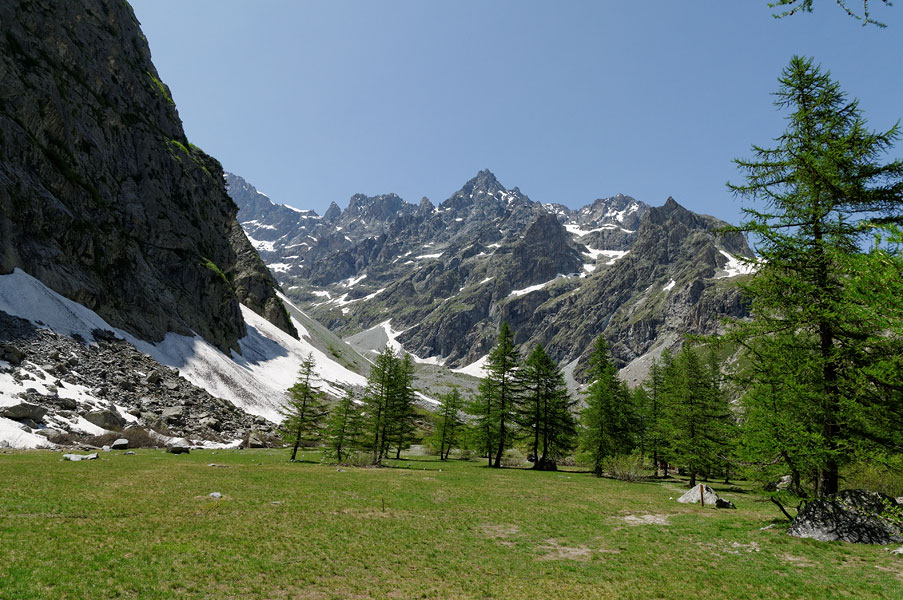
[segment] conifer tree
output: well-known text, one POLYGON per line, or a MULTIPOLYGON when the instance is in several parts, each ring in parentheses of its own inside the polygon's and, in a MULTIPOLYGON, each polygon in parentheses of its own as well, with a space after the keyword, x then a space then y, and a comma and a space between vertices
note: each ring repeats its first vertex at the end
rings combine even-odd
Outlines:
MULTIPOLYGON (((849 100, 838 84, 809 59, 794 57, 782 74, 775 104, 788 112, 787 127, 774 148, 753 147, 755 159, 735 161, 746 174, 746 184, 729 186, 736 194, 764 204, 764 210, 744 209, 747 219, 738 229, 754 234, 762 259, 759 270, 743 290, 751 302, 752 320, 736 323, 729 338, 741 343, 749 351, 753 364, 740 382, 749 390, 744 399, 747 422, 744 446, 754 459, 767 463, 779 457, 797 478, 810 477, 819 496, 838 492, 840 467, 864 447, 885 446, 894 432, 881 425, 881 414, 897 411, 886 391, 901 387, 903 375, 886 370, 874 380, 862 380, 863 374, 882 362, 900 338, 901 321, 888 320, 879 313, 887 309, 859 293, 863 279, 882 266, 873 260, 891 256, 879 247, 874 255, 863 251, 864 242, 877 226, 903 221, 903 162, 879 163, 899 135, 897 125, 885 132, 868 131, 856 100, 849 100)), ((898 306, 899 295, 887 295, 883 299, 898 306)), ((889 283, 899 289, 894 278, 889 283)))
POLYGON ((323 399, 323 395, 314 382, 315 376, 314 372, 315 364, 312 354, 308 355, 299 368, 298 381, 288 390, 289 399, 286 405, 281 411, 283 421, 280 426, 280 432, 285 440, 290 442, 293 446, 290 460, 295 461, 300 446, 304 443, 312 443, 320 439, 322 422, 327 413, 323 399))
POLYGON ((513 335, 507 323, 502 321, 496 345, 488 356, 485 368, 487 374, 480 385, 480 392, 470 409, 476 417, 476 426, 482 441, 486 446, 489 467, 500 468, 502 455, 514 436, 516 405, 519 389, 516 373, 520 365, 520 355, 514 344, 513 335))
POLYGON ((603 463, 606 458, 630 453, 633 446, 631 438, 634 415, 629 392, 625 383, 618 378, 617 370, 610 358, 609 349, 603 337, 600 336, 595 340, 590 358, 589 373, 591 383, 586 393, 586 406, 581 414, 581 436, 580 445, 583 451, 589 453, 593 464, 593 471, 596 476, 603 476, 603 463))
POLYGON ((397 360, 391 348, 387 346, 378 356, 371 369, 366 390, 363 397, 365 420, 365 429, 364 433, 367 438, 366 443, 372 454, 372 464, 381 464, 388 446, 388 436, 393 396, 393 380, 396 370, 395 364, 397 360))
POLYGON ((719 456, 724 453, 731 416, 728 407, 727 401, 720 384, 720 373, 713 353, 708 361, 703 361, 695 349, 686 344, 680 354, 665 366, 662 386, 668 409, 669 430, 671 434, 670 453, 672 459, 685 467, 690 475, 689 487, 695 486, 697 477, 700 473, 710 473, 713 467, 720 463, 719 456))
POLYGON ((517 408, 518 423, 522 431, 529 439, 534 470, 555 470, 559 458, 574 448, 576 435, 576 424, 571 410, 575 402, 570 397, 560 369, 545 351, 538 343, 525 362, 523 368, 518 374, 521 388, 521 395, 517 408))
POLYGON ((401 450, 410 447, 411 441, 416 428, 414 406, 415 397, 414 380, 414 364, 410 354, 405 353, 403 357, 395 359, 393 366, 389 405, 389 415, 387 421, 389 427, 385 440, 387 444, 391 444, 396 449, 396 459, 399 459, 401 450))
POLYGON ((463 399, 457 387, 453 386, 450 391, 440 396, 438 409, 433 419, 434 423, 434 431, 432 437, 434 445, 438 446, 440 460, 446 461, 451 450, 458 442, 460 433, 463 427, 464 423, 459 414, 463 404, 463 399))
POLYGON ((353 390, 349 389, 330 414, 327 420, 325 434, 327 445, 327 452, 340 463, 344 461, 354 449, 358 447, 362 431, 361 407, 355 403, 353 390))

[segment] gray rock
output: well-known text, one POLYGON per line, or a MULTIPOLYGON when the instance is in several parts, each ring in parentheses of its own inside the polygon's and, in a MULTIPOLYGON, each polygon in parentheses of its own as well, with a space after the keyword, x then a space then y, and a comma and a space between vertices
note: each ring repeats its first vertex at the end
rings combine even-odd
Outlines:
POLYGON ((108 409, 92 410, 83 416, 90 423, 107 430, 120 430, 127 422, 117 411, 108 409))
POLYGON ((903 555, 903 546, 901 546, 901 547, 891 551, 890 553, 893 555, 903 555))
POLYGON ((128 451, 123 454, 125 455, 130 455, 132 456, 137 454, 133 451, 128 451))
POLYGON ((69 454, 65 454, 62 456, 62 460, 76 462, 88 460, 94 460, 98 459, 98 453, 92 453, 87 455, 69 454))
POLYGON ((10 419, 17 420, 29 419, 36 422, 40 422, 47 412, 47 409, 38 405, 26 402, 20 402, 10 406, 0 408, 0 415, 10 419))
POLYGON ((14 345, 9 343, 0 344, 0 360, 3 360, 15 366, 19 365, 23 358, 23 354, 21 350, 14 345))
POLYGON ((53 400, 59 407, 65 410, 73 410, 77 408, 77 403, 75 399, 62 397, 57 396, 53 400))
POLYGON ((105 452, 109 452, 112 450, 111 446, 107 445, 103 445, 105 446, 102 446, 101 450, 105 452))
POLYGON ((111 448, 114 450, 125 450, 129 448, 129 443, 127 439, 123 438, 119 438, 112 443, 111 448))
POLYGON ((184 419, 185 409, 181 406, 177 406, 175 407, 169 407, 164 409, 161 414, 161 418, 168 423, 175 424, 181 424, 184 419))
POLYGON ((222 498, 222 494, 219 492, 213 492, 209 494, 209 498, 210 497, 214 499, 218 499, 222 498))
POLYGON ((846 490, 824 499, 810 501, 798 512, 788 533, 795 537, 816 539, 822 541, 840 541, 875 544, 903 543, 903 537, 898 524, 889 513, 898 512, 901 507, 894 498, 879 493, 860 490, 846 490))
POLYGON ((719 497, 711 487, 701 484, 697 484, 676 500, 681 503, 696 504, 700 504, 700 495, 702 495, 703 505, 707 507, 715 507, 719 497))
POLYGON ((267 447, 265 442, 261 438, 259 432, 255 431, 249 435, 248 442, 248 448, 263 448, 267 447))
POLYGON ((190 444, 187 440, 183 439, 176 439, 169 442, 166 447, 166 452, 173 454, 185 454, 190 453, 190 444))
POLYGON ((200 420, 199 423, 202 427, 206 427, 215 431, 219 431, 221 427, 221 423, 218 419, 211 417, 207 417, 200 420))

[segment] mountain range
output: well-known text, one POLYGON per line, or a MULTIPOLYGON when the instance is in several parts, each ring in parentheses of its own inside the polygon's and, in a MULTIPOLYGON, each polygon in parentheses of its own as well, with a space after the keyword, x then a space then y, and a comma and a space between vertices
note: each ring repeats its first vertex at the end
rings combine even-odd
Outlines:
POLYGON ((494 342, 501 320, 509 322, 523 351, 540 342, 554 358, 580 373, 587 349, 596 336, 605 335, 628 380, 641 380, 651 358, 680 344, 685 334, 707 334, 717 331, 722 317, 742 317, 746 312, 734 279, 751 271, 752 254, 743 235, 721 231, 728 224, 710 216, 695 214, 669 198, 663 206, 653 207, 625 195, 598 199, 578 209, 532 201, 517 188, 506 189, 489 170, 483 170, 437 206, 424 197, 418 204, 408 203, 395 194, 352 196, 344 211, 334 202, 323 215, 278 204, 237 175, 226 173, 227 189, 239 208, 238 218, 247 235, 289 297, 306 312, 363 350, 373 349, 364 340, 391 339, 422 361, 476 374, 494 342))

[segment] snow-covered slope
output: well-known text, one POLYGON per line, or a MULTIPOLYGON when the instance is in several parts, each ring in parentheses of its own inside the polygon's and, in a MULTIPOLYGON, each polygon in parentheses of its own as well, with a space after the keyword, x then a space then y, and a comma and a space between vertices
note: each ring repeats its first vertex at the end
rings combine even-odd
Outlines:
MULTIPOLYGON (((94 340, 92 333, 95 329, 110 330, 162 364, 176 368, 184 378, 214 395, 229 400, 246 411, 279 422, 279 408, 285 400, 285 391, 295 380, 299 365, 309 353, 313 355, 324 391, 339 396, 345 387, 366 385, 365 377, 341 365, 311 343, 309 334, 302 324, 295 320, 301 339, 294 339, 246 307, 241 308, 248 334, 239 341, 241 354, 226 355, 198 336, 191 337, 170 333, 158 345, 145 342, 109 325, 94 312, 57 294, 23 271, 16 269, 12 274, 0 276, 0 310, 31 321, 37 325, 67 336, 78 334, 90 342, 94 340)), ((10 397, 10 392, 0 388, 0 399, 10 397)))

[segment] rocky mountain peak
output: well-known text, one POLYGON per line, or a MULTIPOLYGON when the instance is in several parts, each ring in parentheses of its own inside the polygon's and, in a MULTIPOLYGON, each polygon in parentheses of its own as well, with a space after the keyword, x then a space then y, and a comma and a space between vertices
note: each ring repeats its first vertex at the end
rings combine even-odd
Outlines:
POLYGON ((342 213, 341 209, 335 201, 333 201, 328 208, 323 217, 324 222, 331 223, 335 222, 340 217, 342 213))

